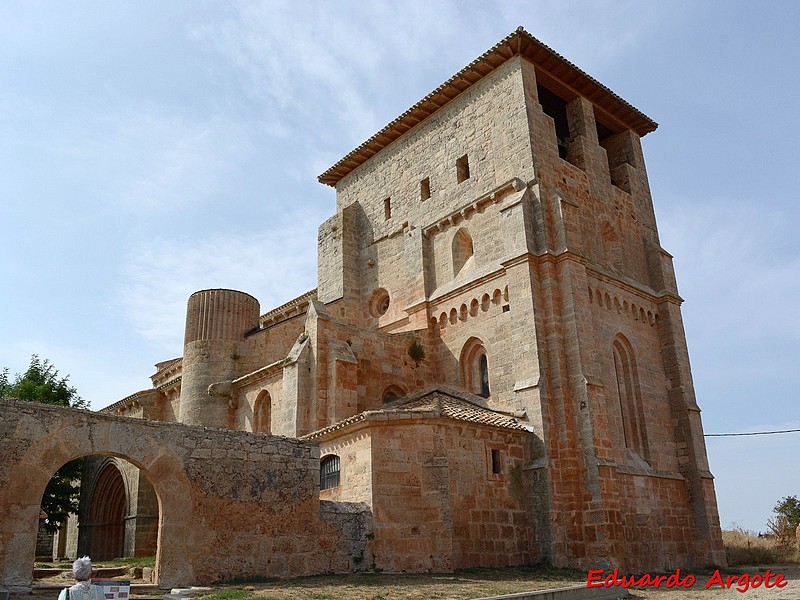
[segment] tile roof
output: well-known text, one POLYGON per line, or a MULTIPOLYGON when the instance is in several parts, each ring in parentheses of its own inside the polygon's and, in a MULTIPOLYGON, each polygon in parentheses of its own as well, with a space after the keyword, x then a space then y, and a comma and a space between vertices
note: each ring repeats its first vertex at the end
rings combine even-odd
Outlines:
POLYGON ((658 124, 605 86, 548 46, 519 27, 444 83, 336 163, 318 177, 320 183, 335 186, 339 180, 408 131, 448 104, 458 96, 514 56, 522 56, 533 62, 537 69, 537 75, 570 99, 578 94, 585 97, 595 105, 599 118, 632 129, 641 137, 655 130, 658 124))
POLYGON ((439 387, 413 395, 409 398, 398 400, 389 404, 383 409, 363 412, 343 420, 330 426, 306 435, 301 438, 311 440, 318 439, 345 428, 355 423, 368 420, 384 421, 398 419, 407 419, 413 416, 424 418, 439 418, 443 417, 476 424, 520 431, 531 431, 531 427, 514 415, 488 408, 482 398, 474 395, 443 387, 439 387))

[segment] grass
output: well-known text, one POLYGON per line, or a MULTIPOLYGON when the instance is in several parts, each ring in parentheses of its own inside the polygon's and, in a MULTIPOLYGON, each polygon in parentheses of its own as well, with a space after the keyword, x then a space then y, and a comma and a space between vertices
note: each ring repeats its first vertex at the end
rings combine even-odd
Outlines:
POLYGON ((585 583, 585 574, 579 571, 544 567, 519 567, 499 569, 471 569, 449 574, 368 574, 308 577, 296 579, 248 584, 241 582, 222 587, 201 600, 435 600, 463 600, 503 594, 574 585, 585 583))
POLYGON ((723 542, 729 567, 730 566, 785 564, 795 564, 800 563, 800 556, 796 545, 782 546, 769 538, 760 538, 750 532, 738 528, 733 530, 722 532, 723 542))

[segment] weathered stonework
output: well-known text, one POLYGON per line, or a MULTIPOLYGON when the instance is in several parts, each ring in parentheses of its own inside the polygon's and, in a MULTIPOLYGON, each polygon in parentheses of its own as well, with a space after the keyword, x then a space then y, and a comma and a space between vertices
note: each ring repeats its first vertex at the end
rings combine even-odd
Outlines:
MULTIPOLYGON (((183 356, 158 363, 152 386, 104 409, 118 415, 320 440, 332 482, 321 498, 360 503, 358 508, 324 505, 322 522, 342 522, 346 537, 323 568, 421 571, 548 561, 559 566, 647 571, 725 563, 715 497, 691 375, 671 257, 660 245, 640 138, 656 129, 656 123, 527 33, 518 29, 321 175, 320 182, 336 187, 336 213, 318 228, 318 288, 260 316, 256 299, 232 290, 204 290, 189 298, 183 356), (365 544, 360 535, 369 529, 375 544, 365 544)), ((200 446, 204 471, 187 464, 184 475, 205 495, 212 478, 218 514, 240 513, 238 501, 248 502, 247 464, 223 448, 200 446), (233 469, 230 482, 213 474, 228 464, 233 469)), ((314 538, 305 528, 280 542, 254 528, 240 545, 248 570, 284 574, 309 572, 311 559, 298 541, 314 538), (280 566, 263 557, 278 550, 280 566)), ((289 489, 284 508, 319 523, 318 480, 277 480, 289 489)), ((251 500, 273 509, 264 489, 251 500)), ((161 515, 160 548, 170 532, 161 515)), ((288 443, 252 435, 269 447, 288 443)))
POLYGON ((45 486, 54 472, 66 462, 83 456, 110 455, 125 459, 137 467, 152 484, 161 508, 156 569, 158 584, 165 588, 247 577, 284 577, 357 570, 354 560, 368 551, 368 522, 360 529, 353 523, 364 513, 360 507, 327 507, 321 512, 318 487, 319 449, 315 444, 291 439, 125 418, 17 401, 0 401, 0 436, 4 441, 0 454, 0 587, 18 591, 30 588, 40 502, 45 486))

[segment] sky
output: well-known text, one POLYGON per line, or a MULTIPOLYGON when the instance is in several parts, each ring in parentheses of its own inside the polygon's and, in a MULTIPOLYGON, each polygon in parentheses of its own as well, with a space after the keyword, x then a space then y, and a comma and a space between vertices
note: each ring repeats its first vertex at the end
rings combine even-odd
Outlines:
MULTIPOLYGON (((800 137, 799 2, 682 1, 543 1, 265 2, 181 1, 8 1, 0 4, 0 365, 22 373, 34 353, 51 360, 96 410, 148 386, 156 362, 181 356, 186 300, 194 290, 221 287, 245 290, 260 299, 262 313, 316 286, 316 227, 336 211, 334 190, 317 182, 316 176, 520 25, 661 124, 642 140, 663 247, 674 255, 695 386, 706 433, 800 429, 796 389, 800 348, 800 235, 798 143, 800 137)), ((800 494, 800 432, 780 435, 706 438, 723 527, 762 530, 780 498, 800 494)))

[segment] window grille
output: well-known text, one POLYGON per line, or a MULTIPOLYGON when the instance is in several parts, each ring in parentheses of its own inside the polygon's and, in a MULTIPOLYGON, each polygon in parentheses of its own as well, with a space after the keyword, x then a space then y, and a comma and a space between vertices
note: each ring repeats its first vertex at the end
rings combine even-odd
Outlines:
POLYGON ((322 460, 320 467, 320 489, 322 490, 334 488, 340 486, 340 463, 338 455, 330 455, 322 460))

